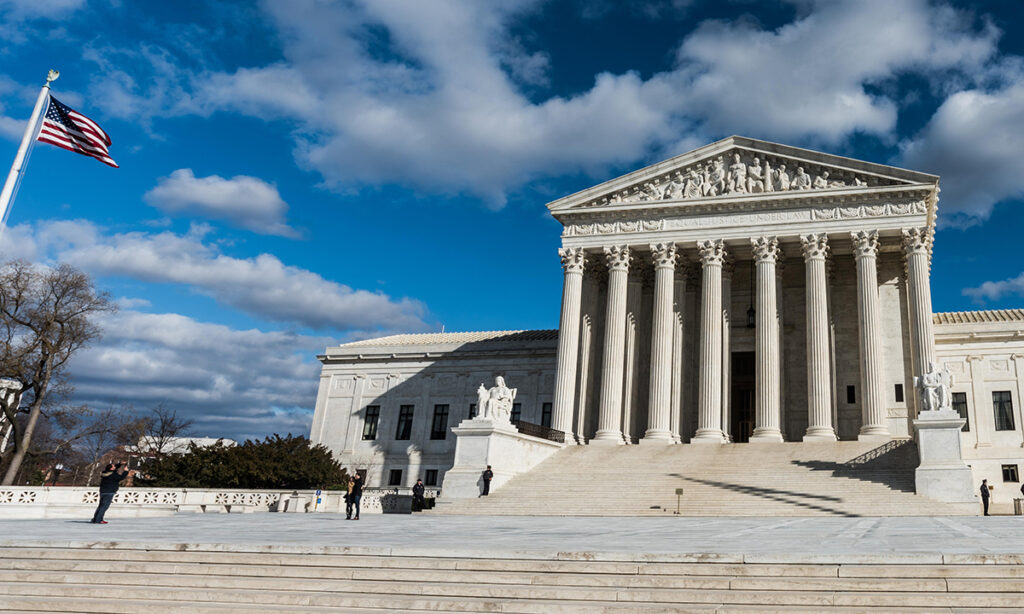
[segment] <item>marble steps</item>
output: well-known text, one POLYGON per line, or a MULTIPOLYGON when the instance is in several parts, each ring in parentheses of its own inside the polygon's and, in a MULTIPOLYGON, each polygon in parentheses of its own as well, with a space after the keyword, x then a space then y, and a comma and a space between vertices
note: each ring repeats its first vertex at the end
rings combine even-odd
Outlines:
POLYGON ((438 557, 155 550, 140 550, 93 543, 90 548, 0 548, 0 611, 104 612, 108 613, 249 612, 273 609, 279 612, 465 611, 472 612, 730 612, 861 612, 872 614, 887 612, 972 612, 994 614, 1019 611, 1024 599, 1024 566, 1018 557, 946 556, 959 564, 926 564, 864 563, 864 557, 835 557, 836 561, 787 563, 675 562, 613 560, 438 557))
POLYGON ((603 516, 632 515, 662 515, 676 510, 675 488, 685 489, 679 510, 682 515, 713 516, 774 516, 829 515, 882 516, 960 515, 977 513, 976 506, 944 504, 919 497, 914 493, 914 472, 918 457, 913 441, 897 440, 881 444, 855 441, 822 443, 742 444, 718 446, 684 445, 662 446, 573 446, 563 449, 530 472, 518 475, 486 498, 449 501, 440 498, 438 507, 427 513, 446 514, 573 515, 603 516))

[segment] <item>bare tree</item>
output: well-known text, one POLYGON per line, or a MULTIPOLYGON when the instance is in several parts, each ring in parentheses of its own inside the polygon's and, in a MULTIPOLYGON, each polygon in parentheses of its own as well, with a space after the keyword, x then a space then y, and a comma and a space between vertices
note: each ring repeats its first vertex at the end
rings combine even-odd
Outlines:
POLYGON ((20 259, 0 265, 0 374, 22 384, 20 392, 8 398, 0 394, 0 408, 13 428, 13 445, 2 485, 12 484, 30 447, 36 428, 45 408, 52 406, 61 395, 53 392, 66 392, 66 368, 69 361, 77 352, 100 336, 100 330, 93 321, 94 316, 115 309, 107 294, 96 290, 90 277, 65 263, 53 268, 42 268, 20 259), (28 415, 26 419, 18 421, 18 412, 28 415))
POLYGON ((137 442, 139 447, 159 458, 172 451, 174 439, 188 435, 193 424, 192 420, 178 417, 176 411, 161 403, 153 407, 149 415, 142 418, 143 437, 137 442))

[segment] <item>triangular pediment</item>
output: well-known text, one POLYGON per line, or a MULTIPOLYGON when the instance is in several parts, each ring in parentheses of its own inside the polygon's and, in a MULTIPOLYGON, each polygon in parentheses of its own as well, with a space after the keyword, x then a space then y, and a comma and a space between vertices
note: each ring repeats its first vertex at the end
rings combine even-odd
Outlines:
POLYGON ((873 190, 904 186, 938 185, 937 176, 739 136, 733 136, 635 171, 549 203, 548 208, 554 214, 592 208, 642 206, 658 203, 701 201, 742 197, 775 198, 786 194, 793 196, 814 192, 873 190))

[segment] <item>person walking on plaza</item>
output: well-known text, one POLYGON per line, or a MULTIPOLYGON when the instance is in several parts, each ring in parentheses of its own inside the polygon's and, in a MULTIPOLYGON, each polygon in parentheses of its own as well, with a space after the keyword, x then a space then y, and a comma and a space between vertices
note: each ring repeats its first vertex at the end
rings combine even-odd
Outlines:
POLYGON ((489 495, 490 483, 493 477, 493 472, 491 466, 488 464, 486 470, 482 473, 483 484, 483 488, 481 496, 485 496, 489 495))
POLYGON ((425 506, 425 501, 424 496, 425 488, 423 484, 422 479, 418 479, 412 490, 413 494, 413 506, 412 511, 422 511, 425 506))
POLYGON ((352 476, 348 476, 347 483, 347 490, 344 498, 346 505, 346 519, 350 521, 352 517, 353 505, 352 495, 354 484, 352 476))
POLYGON ((360 510, 360 504, 362 493, 362 487, 363 483, 362 476, 357 472, 352 478, 352 483, 350 497, 355 515, 350 519, 355 520, 359 520, 360 510))
POLYGON ((983 506, 984 511, 983 516, 989 516, 989 501, 990 493, 989 488, 987 484, 987 479, 983 479, 980 490, 983 506))
POLYGON ((91 522, 95 524, 107 524, 108 522, 104 520, 104 516, 118 490, 120 482, 129 476, 134 475, 134 471, 128 471, 126 463, 121 463, 117 465, 110 462, 101 474, 99 503, 91 522))

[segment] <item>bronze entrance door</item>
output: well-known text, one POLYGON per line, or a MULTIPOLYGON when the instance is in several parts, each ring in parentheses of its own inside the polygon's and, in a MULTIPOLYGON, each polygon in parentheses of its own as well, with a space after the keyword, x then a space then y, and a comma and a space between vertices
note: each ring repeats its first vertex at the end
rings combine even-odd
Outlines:
POLYGON ((731 358, 731 431, 734 442, 748 442, 754 428, 755 404, 755 352, 733 352, 731 358))

